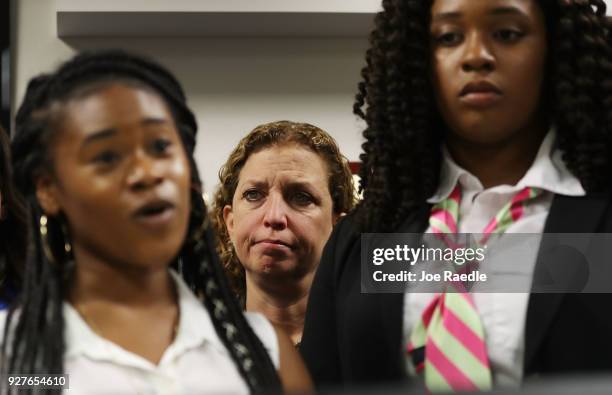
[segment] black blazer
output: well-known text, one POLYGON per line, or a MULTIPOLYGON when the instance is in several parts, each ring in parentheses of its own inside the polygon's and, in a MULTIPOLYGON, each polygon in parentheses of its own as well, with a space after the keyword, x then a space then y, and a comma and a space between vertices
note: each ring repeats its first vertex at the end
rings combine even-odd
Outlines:
MULTIPOLYGON (((325 385, 354 384, 411 380, 406 374, 402 350, 403 294, 361 294, 360 289, 360 235, 356 231, 351 217, 347 216, 335 229, 323 253, 322 260, 312 286, 300 350, 317 386, 325 385)), ((534 294, 530 295, 526 318, 524 368, 525 378, 535 374, 555 374, 567 372, 590 372, 606 370, 612 373, 612 294, 534 294)), ((544 233, 612 233, 612 211, 609 192, 585 197, 555 196, 545 226, 544 233)), ((416 233, 423 232, 427 225, 424 221, 407 220, 398 232, 416 233)), ((534 276, 542 275, 543 265, 537 260, 534 276)), ((428 218, 429 207, 424 207, 418 218, 428 218)))

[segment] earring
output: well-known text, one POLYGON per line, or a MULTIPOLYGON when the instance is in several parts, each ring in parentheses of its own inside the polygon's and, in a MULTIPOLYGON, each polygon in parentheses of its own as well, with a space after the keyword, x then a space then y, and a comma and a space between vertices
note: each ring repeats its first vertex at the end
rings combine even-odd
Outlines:
POLYGON ((46 215, 42 214, 40 217, 39 226, 42 244, 44 253, 47 259, 53 264, 57 264, 56 260, 53 254, 49 244, 48 237, 48 219, 46 215))
POLYGON ((63 235, 64 243, 64 250, 67 256, 71 256, 70 255, 72 251, 72 247, 68 236, 68 232, 65 225, 64 221, 61 221, 62 237, 63 235))
MULTIPOLYGON (((39 221, 40 228, 40 232, 44 254, 49 261, 54 264, 57 264, 57 261, 54 255, 49 242, 49 221, 48 217, 44 213, 40 217, 40 223, 39 221)), ((71 244, 67 235, 67 232, 64 224, 61 222, 61 230, 64 242, 65 257, 69 258, 71 256, 72 248, 71 244)))

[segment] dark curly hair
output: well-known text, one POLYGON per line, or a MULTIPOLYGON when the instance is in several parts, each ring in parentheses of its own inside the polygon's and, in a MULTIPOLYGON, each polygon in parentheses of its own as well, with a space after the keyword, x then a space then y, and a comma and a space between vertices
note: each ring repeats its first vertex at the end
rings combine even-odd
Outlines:
MULTIPOLYGON (((356 218, 363 232, 384 232, 396 229, 407 217, 427 212, 421 209, 438 187, 444 126, 437 108, 431 81, 430 38, 431 0, 383 0, 383 10, 375 17, 375 27, 369 38, 370 43, 353 109, 354 113, 366 121, 363 146, 360 189, 365 197, 356 210, 356 218)), ((545 15, 549 48, 543 98, 550 122, 555 125, 562 157, 569 170, 579 179, 587 193, 600 191, 610 186, 612 142, 612 51, 610 44, 610 24, 606 17, 606 3, 602 0, 537 0, 545 15)))
POLYGON ((12 168, 10 158, 10 147, 9 136, 0 125, 0 192, 2 203, 0 207, 0 301, 9 304, 14 298, 19 289, 21 282, 26 251, 28 232, 28 221, 27 210, 24 200, 14 186, 12 178, 12 168))
MULTIPOLYGON (((191 209, 188 234, 173 266, 179 270, 186 283, 197 295, 202 296, 216 331, 252 392, 280 392, 281 384, 269 355, 247 322, 239 305, 233 295, 216 254, 213 233, 208 221, 200 180, 193 155, 197 125, 193 114, 187 105, 183 89, 173 75, 154 61, 118 50, 107 50, 99 52, 83 52, 60 66, 54 73, 41 75, 30 81, 22 104, 16 116, 16 132, 12 147, 16 185, 27 200, 31 214, 33 230, 29 239, 30 251, 26 260, 23 287, 14 306, 9 310, 2 348, 1 373, 39 373, 43 374, 62 373, 64 368, 65 328, 62 306, 66 297, 74 268, 70 257, 64 250, 64 243, 60 220, 50 216, 48 220, 48 250, 46 251, 39 229, 39 222, 43 212, 36 198, 35 179, 52 167, 48 144, 59 131, 54 120, 66 101, 88 92, 94 92, 116 82, 152 90, 162 98, 170 109, 190 164, 191 176, 191 209)), ((8 391, 4 383, 0 383, 0 392, 8 391)))
POLYGON ((213 208, 213 225, 219 237, 218 251, 231 282, 233 288, 240 300, 244 305, 246 289, 244 268, 238 259, 227 231, 223 217, 223 208, 227 205, 231 205, 238 183, 241 171, 249 157, 256 152, 275 145, 294 144, 310 149, 322 158, 328 169, 328 187, 333 205, 332 209, 335 214, 347 213, 353 208, 356 198, 351 172, 347 160, 340 151, 335 140, 328 133, 317 127, 310 124, 285 121, 277 121, 258 126, 241 139, 219 171, 219 178, 220 184, 215 194, 213 208))

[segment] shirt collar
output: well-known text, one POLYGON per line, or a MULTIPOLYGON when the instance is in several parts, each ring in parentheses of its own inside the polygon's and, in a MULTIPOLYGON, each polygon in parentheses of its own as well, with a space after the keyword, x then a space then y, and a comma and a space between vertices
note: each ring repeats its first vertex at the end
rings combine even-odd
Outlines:
MULTIPOLYGON (((225 346, 217 334, 208 312, 200 300, 196 297, 177 273, 170 269, 171 275, 176 284, 179 303, 179 324, 176 338, 165 352, 160 364, 181 354, 188 350, 207 343, 220 350, 225 350, 225 346)), ((70 303, 64 301, 63 310, 65 325, 66 346, 65 359, 81 355, 97 360, 107 360, 145 367, 150 367, 148 362, 98 335, 92 329, 70 303)))
MULTIPOLYGON (((569 196, 584 196, 586 193, 580 182, 567 168, 561 157, 562 153, 555 145, 556 135, 555 129, 551 129, 546 135, 541 144, 533 163, 521 180, 514 186, 502 185, 491 188, 501 193, 506 192, 514 192, 525 187, 532 187, 542 189, 557 194, 569 196)), ((441 168, 439 188, 432 197, 428 199, 428 203, 438 203, 447 198, 459 182, 464 190, 474 190, 481 191, 485 189, 478 179, 472 174, 458 165, 449 154, 448 150, 444 146, 443 151, 443 162, 441 168)))

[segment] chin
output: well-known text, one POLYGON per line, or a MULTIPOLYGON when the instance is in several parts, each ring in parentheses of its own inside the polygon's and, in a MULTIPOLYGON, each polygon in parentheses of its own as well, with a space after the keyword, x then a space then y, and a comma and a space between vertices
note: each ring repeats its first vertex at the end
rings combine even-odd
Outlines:
POLYGON ((516 130, 520 129, 521 124, 507 116, 503 117, 495 114, 482 114, 464 119, 455 123, 458 127, 451 133, 463 141, 475 144, 494 144, 506 141, 513 135, 516 130))
POLYGON ((460 140, 471 145, 488 146, 495 146, 499 144, 502 144, 507 141, 510 135, 499 131, 499 126, 491 125, 486 126, 479 124, 472 125, 465 126, 464 130, 469 130, 469 133, 460 133, 456 135, 460 140))
POLYGON ((142 249, 140 253, 135 256, 134 262, 137 262, 138 266, 151 268, 156 267, 160 268, 169 266, 174 260, 180 252, 180 246, 174 246, 167 248, 159 248, 161 246, 157 246, 158 248, 154 248, 142 249))
POLYGON ((266 260, 266 261, 258 263, 256 271, 258 275, 272 279, 291 279, 298 280, 305 276, 309 271, 306 265, 301 265, 295 262, 266 260))
POLYGON ((263 274, 278 274, 289 273, 296 269, 292 265, 288 265, 283 262, 264 262, 259 265, 259 272, 263 274))

